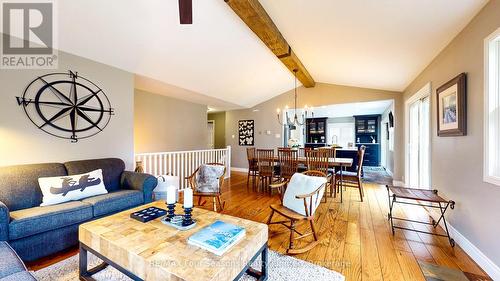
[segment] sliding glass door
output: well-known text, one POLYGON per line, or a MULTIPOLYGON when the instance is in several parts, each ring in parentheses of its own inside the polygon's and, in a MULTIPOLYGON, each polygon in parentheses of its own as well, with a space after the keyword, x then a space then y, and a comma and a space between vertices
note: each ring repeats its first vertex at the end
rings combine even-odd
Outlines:
POLYGON ((409 105, 409 113, 408 156, 408 182, 409 187, 428 188, 430 187, 430 154, 429 139, 430 125, 429 96, 417 100, 409 105))

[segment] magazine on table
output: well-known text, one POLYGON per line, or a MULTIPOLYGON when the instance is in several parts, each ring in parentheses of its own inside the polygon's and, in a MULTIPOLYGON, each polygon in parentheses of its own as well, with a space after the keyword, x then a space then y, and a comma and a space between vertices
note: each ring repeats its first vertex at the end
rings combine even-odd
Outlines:
POLYGON ((201 248, 209 251, 217 255, 221 256, 242 239, 245 235, 245 229, 241 227, 218 220, 208 226, 203 228, 188 238, 188 243, 192 245, 197 246, 201 248))

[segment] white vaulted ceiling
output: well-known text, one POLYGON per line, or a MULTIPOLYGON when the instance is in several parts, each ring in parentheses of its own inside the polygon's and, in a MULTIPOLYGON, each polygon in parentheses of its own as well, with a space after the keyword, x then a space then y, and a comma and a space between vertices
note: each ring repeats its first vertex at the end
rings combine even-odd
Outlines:
MULTIPOLYGON (((250 107, 293 88, 293 77, 283 65, 234 13, 223 0, 193 0, 193 25, 179 25, 177 0, 66 0, 57 2, 58 9, 59 49, 126 70, 162 83, 211 97, 242 107, 250 107)), ((408 84, 471 19, 488 0, 309 0, 261 0, 262 4, 315 80, 319 82, 402 91, 408 84)))
POLYGON ((402 91, 465 26, 488 0, 321 0, 317 1, 293 0, 259 0, 311 74, 319 82, 397 91, 402 91))
POLYGON ((59 41, 60 49, 112 65, 143 76, 242 106, 250 106, 293 88, 293 79, 289 72, 233 12, 223 0, 193 0, 193 25, 179 25, 178 0, 66 0, 58 1, 59 17, 59 41))

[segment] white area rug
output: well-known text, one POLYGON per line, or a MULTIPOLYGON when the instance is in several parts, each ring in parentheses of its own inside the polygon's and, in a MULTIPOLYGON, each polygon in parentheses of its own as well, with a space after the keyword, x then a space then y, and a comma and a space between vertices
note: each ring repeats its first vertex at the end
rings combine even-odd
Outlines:
MULTIPOLYGON (((288 256, 282 255, 273 251, 269 251, 269 281, 288 281, 292 280, 311 281, 329 280, 330 281, 343 281, 346 279, 341 274, 311 263, 288 256)), ((40 270, 34 272, 35 277, 40 281, 61 281, 78 280, 78 254, 67 259, 40 270)), ((92 276, 99 281, 129 281, 132 280, 109 265, 106 269, 92 276)), ((89 266, 93 267, 97 265, 101 262, 98 258, 89 253, 89 266)), ((250 281, 255 279, 245 274, 239 281, 250 281)), ((253 268, 259 269, 260 257, 253 268)))

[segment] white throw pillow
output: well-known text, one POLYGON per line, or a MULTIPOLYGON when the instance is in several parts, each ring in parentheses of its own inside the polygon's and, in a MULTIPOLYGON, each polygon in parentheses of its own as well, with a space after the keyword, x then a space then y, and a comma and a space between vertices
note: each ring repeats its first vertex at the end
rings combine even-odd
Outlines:
POLYGON ((98 169, 88 173, 77 175, 39 178, 38 181, 43 195, 43 199, 40 206, 47 206, 71 201, 108 193, 103 182, 102 170, 98 169))
MULTIPOLYGON (((295 173, 290 180, 287 186, 283 199, 283 205, 288 208, 296 212, 305 216, 306 214, 304 204, 304 199, 298 199, 294 196, 300 195, 304 195, 309 194, 317 189, 326 183, 326 177, 321 177, 309 176, 299 173, 295 173)), ((317 196, 313 196, 312 202, 313 204, 313 210, 311 216, 315 212, 318 205, 319 205, 324 192, 324 185, 317 196)), ((307 198, 307 202, 308 210, 309 211, 310 198, 307 198)))
POLYGON ((218 193, 220 188, 219 183, 219 178, 223 176, 225 167, 218 165, 212 165, 202 164, 197 175, 196 182, 196 191, 202 193, 218 193))

